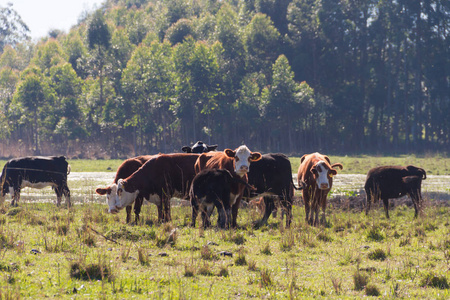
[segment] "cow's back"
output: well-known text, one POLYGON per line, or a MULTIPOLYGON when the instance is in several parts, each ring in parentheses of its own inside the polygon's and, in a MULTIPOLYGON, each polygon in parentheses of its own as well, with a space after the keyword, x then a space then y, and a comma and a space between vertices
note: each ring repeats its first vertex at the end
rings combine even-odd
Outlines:
POLYGON ((255 186, 257 189, 256 193, 263 193, 269 188, 273 193, 281 195, 287 187, 291 185, 292 181, 292 168, 289 160, 287 156, 280 153, 274 154, 266 154, 262 155, 261 159, 252 163, 248 176, 248 180, 249 184, 255 186))
POLYGON ((144 156, 133 157, 135 158, 130 158, 126 160, 118 167, 114 181, 115 184, 120 179, 124 179, 130 176, 149 160, 158 156, 159 155, 142 155, 144 156))

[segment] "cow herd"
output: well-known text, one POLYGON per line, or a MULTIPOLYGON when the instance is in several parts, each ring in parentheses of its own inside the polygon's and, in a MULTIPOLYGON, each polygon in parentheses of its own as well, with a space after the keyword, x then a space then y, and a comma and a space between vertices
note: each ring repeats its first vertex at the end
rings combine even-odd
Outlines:
MULTIPOLYGON (((293 218, 292 209, 294 190, 302 190, 306 222, 314 226, 326 223, 327 196, 332 188, 333 178, 343 166, 341 163, 331 163, 329 156, 318 153, 307 154, 301 157, 297 175, 297 187, 293 182, 291 164, 287 156, 281 153, 263 154, 251 151, 247 146, 243 145, 234 150, 216 151, 217 145, 208 145, 199 141, 192 147, 186 146, 181 149, 186 153, 163 154, 139 156, 125 160, 118 168, 113 183, 106 187, 96 189, 96 193, 106 196, 109 213, 118 213, 121 209, 126 208, 126 222, 131 223, 131 211, 134 204, 135 222, 139 221, 139 216, 144 199, 156 205, 159 222, 171 222, 171 210, 170 201, 171 197, 190 198, 192 210, 192 226, 195 227, 197 216, 201 214, 203 228, 210 227, 212 211, 217 208, 218 216, 217 225, 221 228, 236 227, 238 214, 244 197, 252 199, 265 208, 263 215, 256 225, 262 225, 266 223, 271 214, 280 209, 286 218, 286 227, 290 226, 293 218), (323 213, 319 219, 319 210, 323 213)), ((66 203, 70 207, 70 193, 67 183, 67 176, 70 172, 70 168, 64 156, 41 157, 37 156, 12 159, 5 164, 0 179, 1 184, 0 205, 4 202, 6 193, 10 193, 12 197, 11 206, 18 206, 21 188, 26 187, 41 188, 51 185, 57 196, 58 207, 64 194, 66 203)), ((367 197, 366 214, 368 214, 372 202, 382 199, 387 219, 388 217, 389 199, 409 195, 414 203, 416 218, 421 210, 421 181, 427 177, 424 169, 411 166, 382 166, 370 170, 367 175, 365 189, 367 197)))

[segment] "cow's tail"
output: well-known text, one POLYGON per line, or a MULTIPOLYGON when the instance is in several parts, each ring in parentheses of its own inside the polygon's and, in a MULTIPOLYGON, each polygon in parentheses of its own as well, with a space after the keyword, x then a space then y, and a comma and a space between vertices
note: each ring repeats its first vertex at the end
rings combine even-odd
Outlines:
POLYGON ((5 199, 5 194, 3 192, 4 188, 4 184, 6 180, 6 170, 8 163, 8 161, 4 166, 4 167, 0 176, 0 181, 1 179, 0 186, 0 206, 4 204, 3 203, 5 199))
POLYGON ((296 187, 292 179, 291 180, 292 186, 293 186, 295 190, 302 190, 306 187, 306 183, 302 180, 299 181, 299 187, 296 187))
POLYGON ((69 175, 71 171, 71 167, 69 163, 67 169, 67 175, 69 175))

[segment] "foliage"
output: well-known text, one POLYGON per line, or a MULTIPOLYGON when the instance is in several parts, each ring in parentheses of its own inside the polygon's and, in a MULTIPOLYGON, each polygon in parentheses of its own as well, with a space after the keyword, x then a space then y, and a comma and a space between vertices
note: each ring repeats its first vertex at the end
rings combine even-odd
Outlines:
POLYGON ((257 0, 252 1, 118 0, 104 2, 99 9, 89 12, 66 34, 57 29, 36 43, 28 43, 28 28, 10 4, 0 7, 0 143, 0 156, 13 156, 17 147, 25 154, 64 154, 72 156, 120 157, 152 153, 178 151, 181 146, 201 140, 219 144, 220 148, 231 148, 245 142, 253 150, 301 155, 310 152, 388 154, 447 152, 450 144, 450 121, 446 113, 449 109, 449 56, 449 8, 445 0, 409 1, 257 0), (36 101, 23 94, 27 85, 36 101), (26 109, 31 103, 35 103, 35 112, 26 109))

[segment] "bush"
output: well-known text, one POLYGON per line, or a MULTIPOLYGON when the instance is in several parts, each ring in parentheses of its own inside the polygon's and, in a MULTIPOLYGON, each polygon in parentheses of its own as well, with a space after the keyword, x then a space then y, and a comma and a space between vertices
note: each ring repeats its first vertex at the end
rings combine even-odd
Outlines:
POLYGON ((444 275, 440 276, 437 275, 431 272, 431 273, 426 274, 422 279, 420 285, 423 287, 430 287, 442 289, 449 289, 450 287, 446 277, 444 275))
POLYGON ((376 249, 368 254, 368 258, 372 260, 378 260, 383 261, 385 260, 387 256, 383 249, 376 249))
POLYGON ((70 267, 70 277, 82 280, 101 280, 105 278, 111 279, 111 273, 108 267, 102 264, 93 264, 85 265, 79 262, 73 262, 70 267))
POLYGON ((385 237, 383 233, 379 227, 377 226, 373 226, 368 230, 367 235, 367 239, 371 241, 382 241, 385 237))
POLYGON ((373 285, 374 284, 370 284, 366 286, 365 291, 365 295, 370 296, 380 296, 380 292, 377 286, 373 285))
POLYGON ((362 274, 359 270, 353 275, 354 285, 354 289, 357 290, 362 290, 367 286, 368 280, 368 276, 364 274, 362 274))

